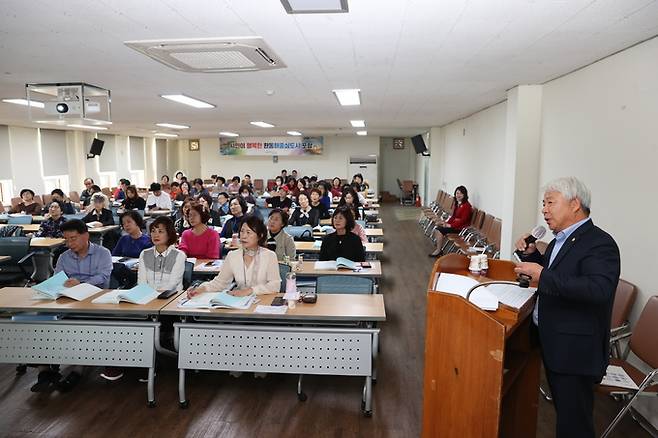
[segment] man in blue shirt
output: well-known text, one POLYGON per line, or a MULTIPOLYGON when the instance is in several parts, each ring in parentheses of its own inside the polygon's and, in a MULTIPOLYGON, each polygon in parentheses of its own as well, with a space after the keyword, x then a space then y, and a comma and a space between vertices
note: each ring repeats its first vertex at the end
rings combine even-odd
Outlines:
POLYGON ((610 235, 594 225, 589 216, 591 196, 586 186, 574 177, 557 179, 546 185, 542 211, 545 221, 555 236, 543 255, 538 252, 534 244, 526 244, 524 236, 516 242, 516 248, 523 252, 523 263, 519 263, 515 270, 519 274, 526 274, 538 283, 536 306, 533 313, 532 330, 538 335, 547 379, 550 386, 556 412, 556 438, 594 438, 593 413, 593 388, 605 374, 609 359, 609 342, 612 307, 620 272, 620 254, 616 243, 610 235))
MULTIPOLYGON (((63 223, 60 227, 68 249, 59 258, 55 269, 56 273, 63 271, 69 278, 65 283, 65 287, 72 287, 81 283, 88 283, 101 288, 108 288, 110 276, 113 268, 111 254, 106 248, 89 242, 89 235, 86 224, 80 220, 74 219, 63 223)), ((36 385, 32 386, 31 391, 36 392, 50 391, 55 388, 62 392, 69 392, 81 379, 81 367, 75 367, 64 379, 60 380, 61 376, 56 365, 50 366, 41 366, 36 385)))
POLYGON ((108 288, 113 265, 110 252, 105 248, 90 242, 88 230, 85 223, 77 219, 68 221, 60 227, 68 248, 58 259, 55 272, 65 272, 69 278, 64 286, 72 287, 80 283, 88 283, 101 288, 108 288))

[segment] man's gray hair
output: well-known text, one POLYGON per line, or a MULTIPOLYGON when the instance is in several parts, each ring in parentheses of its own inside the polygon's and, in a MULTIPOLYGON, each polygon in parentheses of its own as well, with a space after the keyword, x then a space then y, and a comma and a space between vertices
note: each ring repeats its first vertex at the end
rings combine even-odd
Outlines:
POLYGON ((543 187, 543 192, 558 192, 562 194, 566 200, 579 199, 584 212, 588 215, 590 214, 591 194, 589 190, 583 182, 574 177, 562 177, 551 181, 543 187))

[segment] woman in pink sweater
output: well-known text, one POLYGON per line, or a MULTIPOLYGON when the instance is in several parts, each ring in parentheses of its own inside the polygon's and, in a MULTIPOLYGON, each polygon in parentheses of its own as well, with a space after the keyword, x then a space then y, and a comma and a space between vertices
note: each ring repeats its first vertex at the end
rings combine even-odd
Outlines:
POLYGON ((192 228, 184 231, 181 236, 181 240, 178 248, 189 257, 193 257, 203 259, 219 259, 221 252, 221 245, 218 232, 206 225, 210 217, 210 213, 199 204, 195 202, 189 206, 188 220, 192 228))

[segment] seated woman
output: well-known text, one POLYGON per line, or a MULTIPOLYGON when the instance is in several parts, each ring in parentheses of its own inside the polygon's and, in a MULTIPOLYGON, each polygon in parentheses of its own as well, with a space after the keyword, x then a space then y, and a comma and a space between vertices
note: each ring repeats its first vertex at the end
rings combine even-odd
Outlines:
POLYGON ((345 190, 337 206, 346 206, 346 205, 352 209, 355 215, 355 220, 359 220, 363 219, 362 212, 362 207, 361 203, 357 194, 352 187, 345 188, 345 190))
POLYGON ((182 181, 184 182, 181 182, 179 187, 180 189, 174 200, 178 201, 182 201, 191 196, 189 183, 186 181, 182 181))
POLYGON ((288 191, 287 187, 284 185, 279 189, 278 194, 279 196, 272 197, 268 199, 268 203, 271 208, 279 208, 283 210, 287 213, 292 206, 292 200, 287 197, 288 191))
POLYGON ((319 222, 319 212, 311 207, 308 197, 305 193, 300 193, 298 197, 298 202, 299 206, 292 213, 289 223, 294 226, 302 226, 309 225, 313 227, 317 226, 319 222))
POLYGON ((146 284, 159 291, 164 291, 174 289, 183 290, 183 277, 185 268, 186 254, 175 247, 177 236, 173 226, 173 222, 168 216, 160 216, 153 221, 149 227, 151 241, 153 246, 142 251, 139 257, 138 284, 146 284))
POLYGON ((226 183, 226 179, 225 178, 221 176, 217 176, 215 179, 215 184, 213 188, 213 192, 216 193, 224 192, 226 191, 228 187, 226 183))
POLYGON ((49 217, 40 224, 39 230, 35 233, 35 237, 39 237, 62 238, 63 236, 62 232, 60 229, 61 225, 67 221, 63 214, 60 202, 54 200, 50 203, 48 213, 49 217))
POLYGON ((268 234, 267 247, 275 252, 279 261, 283 261, 286 256, 291 260, 294 260, 296 256, 296 248, 293 238, 282 229, 288 225, 288 217, 287 213, 280 209, 276 208, 270 211, 267 224, 268 234))
POLYGON ((436 245, 436 250, 429 254, 430 257, 439 257, 442 253, 445 236, 449 234, 459 233, 464 228, 470 225, 472 213, 472 207, 468 200, 468 190, 463 186, 459 186, 455 189, 454 196, 454 202, 452 214, 448 220, 439 222, 437 230, 435 231, 436 245))
POLYGON ((194 201, 191 197, 187 197, 183 202, 181 210, 181 217, 175 221, 174 225, 176 232, 180 235, 186 230, 190 229, 192 227, 189 223, 189 213, 190 203, 194 201))
POLYGON ((342 188, 342 183, 340 178, 338 177, 334 177, 332 181, 331 187, 330 191, 333 198, 339 198, 343 195, 342 188))
POLYGON ((269 192, 274 192, 278 193, 280 190, 285 184, 284 178, 280 176, 276 176, 274 182, 275 180, 274 188, 269 192))
POLYGON ((213 229, 208 227, 207 223, 210 218, 210 213, 199 204, 195 202, 191 203, 188 215, 190 224, 192 228, 182 232, 179 249, 187 254, 188 257, 192 257, 204 259, 219 259, 221 252, 221 245, 218 232, 213 229))
POLYGON ((162 175, 160 185, 161 183, 162 190, 167 192, 171 190, 170 180, 169 176, 165 174, 166 175, 162 175))
POLYGON ((239 191, 239 195, 244 199, 246 203, 254 205, 256 204, 256 201, 253 195, 253 190, 247 185, 243 184, 240 188, 239 191))
POLYGON ((240 230, 240 236, 241 248, 229 252, 219 274, 213 280, 203 283, 195 289, 188 289, 187 293, 189 297, 193 296, 199 293, 225 290, 233 281, 237 284, 236 288, 227 293, 236 296, 256 295, 278 293, 281 281, 276 253, 265 247, 267 239, 267 230, 262 220, 255 216, 248 216, 242 223, 240 230))
MULTIPOLYGON (((76 213, 75 209, 70 201, 67 201, 65 196, 62 190, 58 188, 51 191, 51 202, 58 202, 61 208, 62 214, 74 214, 76 213)), ((43 214, 48 214, 50 205, 46 205, 43 209, 43 214)))
POLYGON ((234 176, 231 181, 231 183, 227 186, 227 190, 231 195, 238 194, 240 189, 240 184, 241 180, 239 176, 234 176))
POLYGON ((122 215, 120 219, 122 227, 126 234, 122 235, 112 252, 112 256, 117 256, 134 258, 138 258, 143 250, 151 247, 152 243, 149 237, 141 232, 144 227, 144 221, 141 215, 137 211, 129 210, 122 215))
POLYGON ((325 207, 328 211, 331 207, 331 188, 328 182, 322 181, 317 184, 317 188, 320 192, 320 201, 325 207))
POLYGON ((35 194, 33 190, 26 188, 20 191, 20 197, 22 201, 12 210, 12 213, 22 213, 30 215, 39 215, 42 210, 42 205, 35 200, 35 194))
POLYGON ((199 197, 197 201, 208 213, 211 216, 206 224, 210 226, 221 227, 221 217, 220 213, 216 210, 212 209, 213 201, 211 196, 207 193, 202 193, 199 197))
MULTIPOLYGON (((310 203, 312 210, 316 211, 319 219, 326 219, 330 217, 328 209, 322 201, 321 202, 322 196, 320 188, 315 188, 311 190, 310 197, 310 203)), ((322 187, 321 185, 318 187, 322 187)))
POLYGON ((146 206, 146 200, 139 196, 136 186, 132 185, 126 186, 126 196, 121 205, 121 209, 124 211, 133 210, 140 210, 144 211, 146 206))
POLYGON ((300 194, 305 193, 303 194, 307 194, 307 187, 306 180, 304 179, 298 179, 296 183, 295 187, 292 188, 292 196, 296 199, 298 198, 300 194))
MULTIPOLYGON (((144 222, 142 216, 137 212, 133 210, 129 210, 122 215, 120 220, 123 229, 126 233, 119 240, 112 252, 113 256, 134 258, 138 258, 144 249, 150 248, 153 245, 150 237, 142 233, 144 222)), ((113 277, 113 286, 127 289, 133 287, 137 282, 137 273, 127 267, 122 263, 113 263, 112 279, 113 277)))
POLYGON ((350 209, 344 205, 336 208, 332 216, 332 226, 336 231, 327 235, 323 239, 319 257, 321 261, 335 260, 339 257, 343 257, 352 261, 361 262, 365 261, 365 250, 362 242, 357 235, 351 232, 355 225, 354 218, 350 209))
POLYGON ((181 193, 180 188, 180 184, 175 181, 171 183, 170 188, 169 195, 172 201, 176 200, 178 195, 181 193))
POLYGON ((203 179, 199 178, 195 178, 193 181, 193 186, 190 192, 193 197, 197 199, 203 194, 209 194, 208 190, 204 187, 203 179))
POLYGON ((95 193, 92 197, 90 205, 92 208, 82 220, 86 223, 92 223, 97 222, 104 226, 115 224, 112 211, 107 208, 109 204, 108 198, 102 193, 95 193))
POLYGON ((229 203, 230 214, 234 216, 227 220, 223 227, 220 235, 224 238, 230 239, 234 234, 238 234, 241 228, 241 223, 247 212, 248 206, 242 197, 234 197, 229 203))

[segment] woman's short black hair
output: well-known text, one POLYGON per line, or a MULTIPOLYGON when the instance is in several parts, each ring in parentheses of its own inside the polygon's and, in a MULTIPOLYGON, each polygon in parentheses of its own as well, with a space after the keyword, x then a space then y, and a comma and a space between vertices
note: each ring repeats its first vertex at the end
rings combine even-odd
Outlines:
POLYGON ((53 204, 55 204, 59 206, 62 211, 63 209, 62 203, 61 201, 53 200, 53 202, 52 200, 48 206, 49 209, 53 204))
POLYGON ((338 206, 334 211, 332 215, 332 227, 333 225, 334 219, 339 213, 345 218, 346 222, 346 228, 347 232, 351 232, 354 228, 356 224, 354 216, 351 209, 348 206, 344 205, 342 206, 338 206))
POLYGON ((306 197, 308 202, 310 203, 310 199, 308 194, 307 193, 302 191, 302 193, 301 191, 297 197, 297 201, 299 204, 299 198, 302 196, 306 197))
POLYGON ((61 189, 57 188, 56 188, 51 191, 51 195, 55 195, 56 194, 62 197, 62 198, 66 197, 64 195, 64 193, 61 189))
POLYGON ((33 190, 28 188, 25 188, 21 190, 19 195, 22 199, 23 194, 26 193, 30 193, 34 198, 35 194, 33 190))
POLYGON ((339 183, 339 187, 342 181, 341 178, 337 177, 334 177, 332 180, 332 187, 333 185, 333 184, 337 179, 339 183))
POLYGON ((230 207, 230 203, 234 200, 237 200, 241 208, 243 214, 246 214, 248 210, 248 206, 246 202, 243 197, 239 196, 235 196, 229 201, 229 205, 230 207))
POLYGON ((144 229, 144 221, 142 216, 137 211, 131 210, 129 210, 125 212, 120 216, 120 222, 123 228, 123 220, 126 216, 127 217, 131 218, 140 229, 144 229))
POLYGON ((463 198, 462 202, 464 202, 468 201, 468 192, 465 186, 461 185, 456 188, 454 193, 455 201, 456 203, 456 192, 459 191, 463 194, 463 198))
POLYGON ((344 190, 338 205, 341 206, 346 204, 345 198, 348 193, 352 195, 353 200, 353 204, 358 208, 362 206, 361 205, 359 197, 357 193, 352 187, 349 187, 345 189, 344 190))
POLYGON ((238 182, 239 184, 241 180, 239 176, 234 176, 231 181, 234 182, 238 182))
POLYGON ((165 178, 167 178, 167 182, 168 182, 170 181, 170 177, 169 176, 165 174, 166 175, 162 175, 161 180, 165 178))
POLYGON ((88 233, 88 228, 86 224, 82 220, 78 219, 72 219, 63 223, 60 227, 60 231, 64 232, 69 231, 75 231, 79 234, 83 234, 88 233))
POLYGON ((314 188, 310 190, 310 194, 315 193, 316 193, 321 197, 322 197, 322 193, 318 188, 314 188))
POLYGON ((97 185, 93 185, 92 184, 91 189, 93 192, 94 193, 100 192, 102 191, 100 187, 97 185))
POLYGON ((188 192, 190 190, 190 186, 189 182, 185 181, 183 181, 180 183, 180 187, 182 191, 183 185, 186 185, 187 187, 188 192))
POLYGON ((240 228, 246 224, 251 230, 257 234, 258 238, 258 245, 262 247, 266 247, 267 237, 267 228, 261 218, 255 215, 249 215, 242 220, 240 228))
POLYGON ((150 224, 149 229, 150 234, 155 228, 161 225, 164 227, 167 234, 167 243, 169 246, 174 244, 177 242, 178 238, 176 231, 174 227, 174 222, 170 217, 166 216, 159 216, 150 224))
POLYGON ((176 181, 172 181, 174 182, 171 182, 170 186, 172 189, 176 187, 178 187, 181 185, 176 181))
POLYGON ((209 211, 204 209, 202 205, 197 202, 191 202, 190 205, 190 212, 193 210, 197 212, 200 216, 201 222, 206 225, 210 218, 210 213, 209 211))
POLYGON ((200 178, 195 178, 193 181, 193 185, 197 185, 197 184, 201 186, 203 186, 203 180, 200 178))
POLYGON ((126 197, 128 197, 128 193, 131 192, 133 193, 135 198, 139 197, 138 196, 138 191, 136 186, 134 185, 130 185, 126 187, 126 197))
POLYGON ((185 174, 181 171, 178 171, 177 173, 176 171, 175 178, 179 178, 178 177, 180 174, 182 178, 184 175, 185 174))
POLYGON ((247 192, 248 190, 249 194, 252 194, 253 192, 250 186, 246 185, 241 185, 240 190, 239 188, 239 193, 241 193, 246 190, 247 192))
POLYGON ((211 195, 206 192, 202 192, 199 196, 199 199, 202 198, 207 202, 209 210, 210 209, 212 208, 213 200, 211 195))
POLYGON ((279 208, 275 208, 270 211, 268 218, 275 214, 279 214, 281 218, 283 226, 285 228, 288 224, 289 219, 289 215, 283 210, 279 208))
POLYGON ((226 179, 224 177, 220 176, 219 175, 216 179, 216 183, 218 181, 222 183, 222 185, 225 185, 226 183, 226 179))

